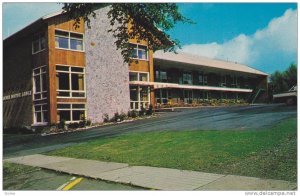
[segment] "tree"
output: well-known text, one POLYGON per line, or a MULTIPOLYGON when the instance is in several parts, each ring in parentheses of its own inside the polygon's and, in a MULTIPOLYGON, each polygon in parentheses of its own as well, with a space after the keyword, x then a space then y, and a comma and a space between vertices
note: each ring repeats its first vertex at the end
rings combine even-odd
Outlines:
POLYGON ((96 17, 95 10, 108 6, 110 6, 110 10, 108 13, 108 17, 110 20, 111 28, 108 32, 112 32, 117 41, 115 42, 117 49, 120 49, 125 62, 129 62, 133 49, 132 47, 127 40, 136 38, 138 41, 147 40, 149 49, 153 49, 154 51, 162 49, 166 51, 174 51, 180 45, 178 40, 172 40, 170 36, 166 32, 174 27, 175 24, 179 22, 185 22, 191 23, 193 22, 178 12, 178 6, 174 3, 115 3, 111 4, 103 3, 64 3, 63 9, 68 14, 69 18, 75 20, 75 26, 78 26, 81 17, 86 22, 88 27, 90 28, 90 17, 96 17))
POLYGON ((297 68, 296 64, 292 64, 287 68, 288 69, 282 72, 278 71, 277 71, 272 74, 271 73, 270 81, 270 85, 271 85, 273 89, 273 93, 281 93, 287 91, 292 87, 295 85, 297 85, 297 68))
POLYGON ((297 85, 297 68, 296 64, 292 63, 284 73, 284 79, 288 87, 289 88, 294 87, 292 86, 297 85))

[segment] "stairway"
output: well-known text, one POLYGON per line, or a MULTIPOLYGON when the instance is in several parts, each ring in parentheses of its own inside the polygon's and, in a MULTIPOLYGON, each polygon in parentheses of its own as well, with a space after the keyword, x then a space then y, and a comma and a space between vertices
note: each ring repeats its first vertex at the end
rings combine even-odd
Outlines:
POLYGON ((255 103, 255 102, 259 97, 262 93, 262 92, 266 91, 264 89, 260 88, 255 88, 252 92, 248 98, 247 102, 252 104, 255 103))

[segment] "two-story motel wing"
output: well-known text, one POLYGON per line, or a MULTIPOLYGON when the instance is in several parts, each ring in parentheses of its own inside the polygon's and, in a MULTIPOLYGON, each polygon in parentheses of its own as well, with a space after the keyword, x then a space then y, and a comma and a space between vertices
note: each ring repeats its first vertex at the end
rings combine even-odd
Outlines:
POLYGON ((124 62, 120 51, 116 50, 115 39, 107 30, 111 27, 107 15, 109 7, 96 10, 97 18, 91 18, 91 29, 86 28, 82 20, 78 29, 74 27, 74 21, 68 19, 66 15, 59 12, 41 18, 4 40, 3 45, 3 116, 4 128, 13 127, 48 125, 57 123, 63 119, 69 122, 79 121, 84 118, 89 119, 93 122, 102 122, 104 113, 111 116, 116 112, 126 112, 133 109, 139 110, 143 107, 147 108, 151 104, 155 106, 169 102, 186 104, 205 99, 246 99, 256 88, 267 90, 267 74, 257 70, 241 64, 199 57, 185 54, 165 53, 159 51, 154 54, 148 49, 146 41, 129 40, 135 47, 134 61, 128 64, 124 62))

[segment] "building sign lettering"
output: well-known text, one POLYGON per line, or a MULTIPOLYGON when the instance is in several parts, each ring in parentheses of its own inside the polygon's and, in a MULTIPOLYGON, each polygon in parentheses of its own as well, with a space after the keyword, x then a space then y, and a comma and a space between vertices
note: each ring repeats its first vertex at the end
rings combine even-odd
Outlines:
POLYGON ((16 93, 4 96, 3 99, 3 101, 8 100, 14 99, 27 96, 31 96, 32 92, 31 94, 31 91, 23 91, 25 92, 16 93))

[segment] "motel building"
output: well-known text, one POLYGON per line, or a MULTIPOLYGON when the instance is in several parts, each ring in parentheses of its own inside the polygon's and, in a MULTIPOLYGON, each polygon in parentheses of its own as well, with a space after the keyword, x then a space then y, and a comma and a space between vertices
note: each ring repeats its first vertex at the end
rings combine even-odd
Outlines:
POLYGON ((135 53, 132 57, 134 61, 130 63, 124 63, 123 58, 120 51, 116 50, 115 39, 107 30, 111 27, 106 14, 110 7, 96 10, 97 18, 91 18, 91 29, 87 28, 82 20, 78 28, 73 27, 74 21, 70 20, 61 12, 50 14, 39 19, 7 38, 3 42, 3 128, 30 126, 44 126, 58 123, 63 119, 67 122, 78 122, 84 118, 92 121, 92 123, 103 122, 103 115, 107 114, 111 117, 117 112, 126 113, 130 110, 139 110, 143 107, 147 109, 150 105, 157 107, 167 104, 189 104, 211 99, 236 99, 247 100, 253 93, 256 101, 261 101, 267 97, 267 74, 247 66, 236 63, 211 59, 179 53, 164 53, 160 51, 155 52, 148 50, 147 42, 132 40, 128 41, 133 44, 135 53))

